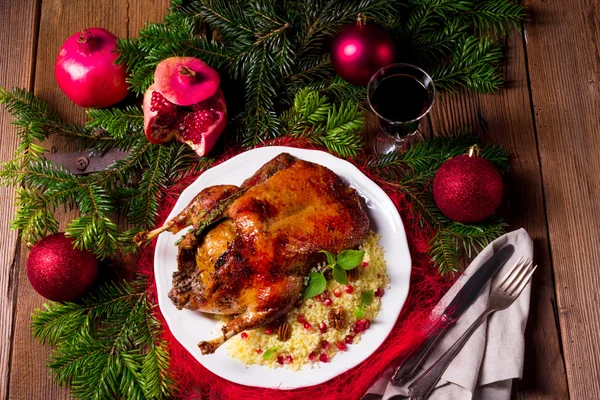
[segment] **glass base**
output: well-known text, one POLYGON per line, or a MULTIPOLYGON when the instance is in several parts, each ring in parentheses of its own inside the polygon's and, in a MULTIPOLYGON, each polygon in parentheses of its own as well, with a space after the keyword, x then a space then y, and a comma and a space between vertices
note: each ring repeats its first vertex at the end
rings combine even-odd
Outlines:
POLYGON ((375 139, 373 147, 375 154, 379 155, 392 153, 393 152, 397 152, 402 153, 407 151, 411 144, 419 140, 423 136, 418 131, 403 137, 397 136, 393 136, 382 130, 375 139))

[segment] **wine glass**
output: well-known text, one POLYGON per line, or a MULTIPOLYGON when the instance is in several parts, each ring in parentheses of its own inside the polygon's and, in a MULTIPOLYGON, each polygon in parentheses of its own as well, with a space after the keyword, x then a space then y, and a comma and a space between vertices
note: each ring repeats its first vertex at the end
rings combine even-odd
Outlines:
POLYGON ((420 120, 426 116, 433 106, 436 94, 435 86, 431 77, 423 70, 415 65, 404 63, 398 63, 386 66, 377 71, 371 78, 367 87, 367 97, 369 106, 377 116, 381 127, 375 138, 374 149, 376 154, 385 154, 395 151, 406 151, 410 139, 418 135, 422 136, 418 130, 420 120))

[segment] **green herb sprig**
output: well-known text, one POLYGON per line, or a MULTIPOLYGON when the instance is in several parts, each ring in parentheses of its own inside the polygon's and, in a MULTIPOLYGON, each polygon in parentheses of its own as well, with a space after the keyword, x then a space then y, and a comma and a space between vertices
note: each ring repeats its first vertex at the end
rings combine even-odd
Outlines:
POLYGON ((360 319, 364 318, 365 314, 365 308, 370 305, 372 304, 374 297, 374 292, 373 290, 369 290, 361 293, 361 303, 354 313, 356 317, 356 318, 360 319))
POLYGON ((306 299, 314 297, 320 294, 326 289, 327 281, 324 274, 329 269, 331 269, 333 278, 338 282, 342 284, 348 284, 347 271, 355 268, 362 262, 365 252, 361 250, 344 250, 336 255, 330 252, 323 250, 319 251, 327 256, 327 265, 319 272, 314 272, 310 274, 307 286, 304 292, 304 298, 306 299))

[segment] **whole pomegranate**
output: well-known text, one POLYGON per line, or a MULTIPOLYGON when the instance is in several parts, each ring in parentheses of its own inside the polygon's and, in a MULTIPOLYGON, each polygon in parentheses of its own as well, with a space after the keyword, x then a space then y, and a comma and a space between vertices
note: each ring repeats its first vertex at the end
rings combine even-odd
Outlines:
POLYGON ((127 76, 125 67, 114 64, 118 54, 116 53, 117 37, 107 30, 102 28, 89 28, 81 31, 68 38, 60 49, 55 66, 55 76, 61 90, 76 104, 82 107, 90 107, 101 108, 113 105, 124 99, 128 93, 128 87, 125 80, 127 76))
POLYGON ((173 57, 162 61, 158 65, 155 72, 155 81, 145 93, 143 104, 144 118, 144 130, 149 141, 156 144, 164 143, 174 138, 189 145, 200 156, 207 154, 212 148, 227 124, 227 109, 223 94, 219 87, 220 83, 220 78, 217 72, 201 60, 191 57, 173 57))

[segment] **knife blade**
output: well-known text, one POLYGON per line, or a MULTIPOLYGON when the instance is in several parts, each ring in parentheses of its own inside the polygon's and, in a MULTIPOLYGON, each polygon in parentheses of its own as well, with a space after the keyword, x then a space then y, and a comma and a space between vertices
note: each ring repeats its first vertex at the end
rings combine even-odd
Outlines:
POLYGON ((391 380, 394 385, 400 386, 404 384, 413 374, 429 352, 446 331, 472 304, 476 299, 483 288, 492 277, 506 262, 511 257, 515 250, 513 245, 510 244, 503 247, 482 264, 480 268, 471 276, 443 312, 442 319, 444 323, 441 327, 437 328, 429 335, 420 348, 415 349, 408 357, 406 361, 397 369, 391 380))

